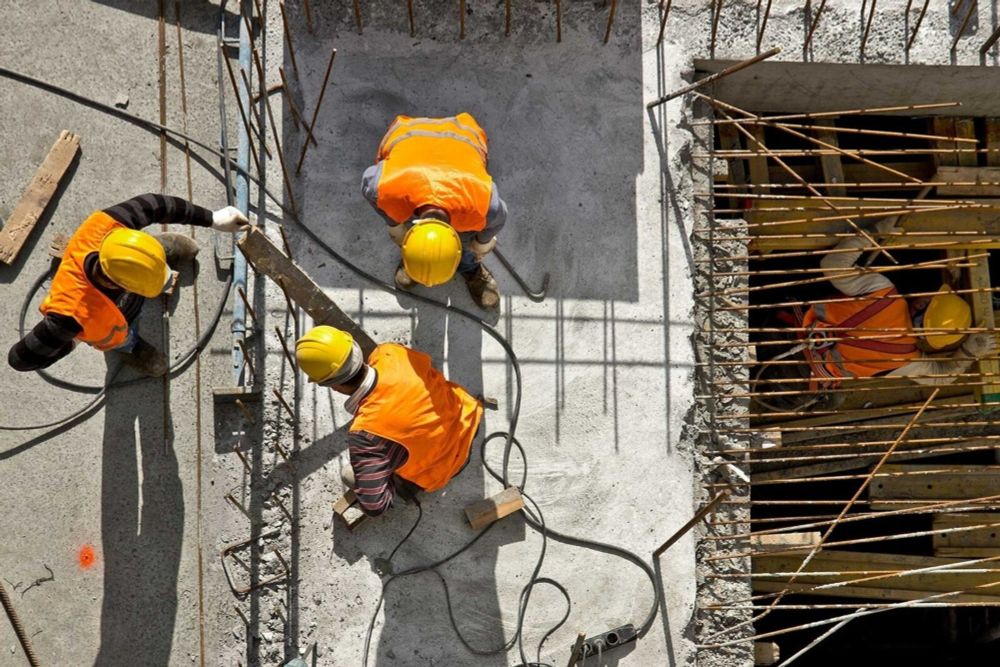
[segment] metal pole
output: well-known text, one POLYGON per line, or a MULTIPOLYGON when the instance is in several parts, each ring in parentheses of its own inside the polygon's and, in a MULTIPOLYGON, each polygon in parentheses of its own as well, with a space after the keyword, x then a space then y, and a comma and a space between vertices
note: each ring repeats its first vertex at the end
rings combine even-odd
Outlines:
MULTIPOLYGON (((249 214, 250 181, 247 176, 250 157, 250 136, 242 126, 238 126, 238 145, 237 158, 238 170, 236 180, 236 207, 245 215, 249 214)), ((241 344, 245 338, 246 326, 246 311, 244 303, 238 299, 233 299, 233 316, 231 328, 232 340, 232 369, 234 386, 242 386, 245 362, 241 344)), ((245 291, 247 286, 247 264, 245 256, 237 250, 234 237, 233 242, 233 271, 232 292, 245 291)), ((239 69, 248 75, 251 73, 251 39, 246 21, 240 21, 239 32, 239 69)), ((243 109, 250 109, 250 90, 239 80, 239 102, 243 109)), ((242 0, 240 4, 241 16, 252 16, 252 6, 250 0, 242 0)), ((265 178, 263 170, 258 177, 265 178)), ((258 156, 262 161, 264 156, 258 156)))

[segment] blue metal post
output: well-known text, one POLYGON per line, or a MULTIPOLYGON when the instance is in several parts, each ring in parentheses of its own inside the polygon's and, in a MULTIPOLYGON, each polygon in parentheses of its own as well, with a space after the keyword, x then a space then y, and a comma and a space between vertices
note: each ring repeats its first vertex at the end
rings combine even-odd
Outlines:
MULTIPOLYGON (((245 338, 246 324, 246 308, 243 300, 236 296, 236 291, 242 289, 246 294, 247 276, 247 263, 243 253, 236 249, 234 238, 233 255, 233 276, 232 291, 233 317, 231 329, 232 337, 232 355, 234 386, 242 386, 245 363, 242 350, 238 342, 245 338)), ((246 216, 249 212, 249 180, 245 174, 249 172, 250 158, 250 138, 242 124, 238 123, 238 143, 237 162, 240 168, 236 176, 236 207, 246 216)), ((252 37, 247 30, 247 21, 239 20, 239 68, 246 73, 248 81, 251 77, 251 43, 252 37)), ((238 82, 240 102, 244 109, 250 110, 250 95, 241 76, 238 82)), ((240 0, 240 16, 251 16, 251 0, 240 0)))

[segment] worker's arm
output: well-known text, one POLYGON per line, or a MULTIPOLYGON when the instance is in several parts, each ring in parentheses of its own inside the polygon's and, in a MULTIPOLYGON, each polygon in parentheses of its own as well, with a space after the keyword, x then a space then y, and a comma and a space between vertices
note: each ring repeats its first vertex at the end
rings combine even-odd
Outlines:
POLYGON ((951 384, 960 379, 954 376, 967 372, 975 360, 994 355, 997 348, 993 334, 978 333, 970 335, 960 348, 947 357, 927 357, 916 360, 889 373, 890 376, 905 377, 918 384, 936 386, 951 384))
POLYGON ((381 175, 382 161, 377 164, 368 167, 363 174, 362 179, 362 193, 365 198, 390 227, 397 227, 401 230, 406 228, 401 224, 393 220, 378 207, 378 183, 381 175))
POLYGON ((20 371, 31 371, 46 368, 68 354, 73 348, 73 339, 82 329, 75 319, 66 315, 48 314, 40 322, 9 350, 8 363, 14 369, 20 371))
POLYGON ((883 289, 893 287, 893 283, 882 273, 856 273, 861 270, 854 265, 860 257, 864 249, 870 245, 866 238, 858 236, 842 239, 834 248, 837 252, 826 254, 821 261, 821 267, 833 286, 838 290, 848 296, 859 296, 883 289))
POLYGON ((498 190, 494 182, 486 219, 486 227, 477 233, 476 237, 476 241, 481 244, 487 244, 496 236, 506 223, 508 212, 507 205, 499 195, 498 190))
POLYGON ((400 444, 363 431, 349 433, 348 437, 350 460, 355 480, 355 492, 362 510, 369 516, 379 516, 391 507, 396 493, 394 477, 394 472, 406 463, 408 456, 407 450, 400 444))
POLYGON ((117 221, 129 228, 140 229, 155 223, 170 224, 186 224, 204 227, 213 227, 213 211, 194 204, 182 198, 166 195, 150 193, 134 197, 104 210, 109 215, 117 221))

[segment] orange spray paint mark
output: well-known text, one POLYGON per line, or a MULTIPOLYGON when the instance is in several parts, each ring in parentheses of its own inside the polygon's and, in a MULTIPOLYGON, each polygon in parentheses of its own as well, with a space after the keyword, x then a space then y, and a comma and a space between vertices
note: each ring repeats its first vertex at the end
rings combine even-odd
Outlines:
POLYGON ((96 556, 93 547, 89 544, 81 547, 78 553, 78 561, 82 569, 88 569, 93 566, 96 560, 96 556))

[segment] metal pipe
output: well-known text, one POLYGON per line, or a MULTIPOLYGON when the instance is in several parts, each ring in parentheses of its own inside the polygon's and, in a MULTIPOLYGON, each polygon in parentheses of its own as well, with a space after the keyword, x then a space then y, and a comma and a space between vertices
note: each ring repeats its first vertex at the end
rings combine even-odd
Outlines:
MULTIPOLYGON (((231 327, 231 335, 232 371, 234 386, 243 386, 245 365, 242 345, 246 332, 246 310, 244 304, 238 299, 233 299, 233 315, 231 327)), ((247 176, 250 158, 250 145, 251 139, 246 128, 238 126, 238 138, 236 188, 236 206, 245 216, 249 215, 250 182, 247 176)), ((246 290, 248 267, 245 256, 237 249, 234 236, 232 240, 233 254, 233 272, 232 291, 246 290)), ((251 66, 251 44, 252 36, 248 31, 246 21, 239 21, 239 67, 241 71, 249 74, 251 66)), ((244 85, 237 81, 239 89, 238 100, 243 110, 250 107, 250 90, 244 85)), ((251 0, 240 0, 240 16, 252 16, 251 0)), ((262 169, 264 156, 258 156, 259 179, 264 179, 266 175, 262 169)))

